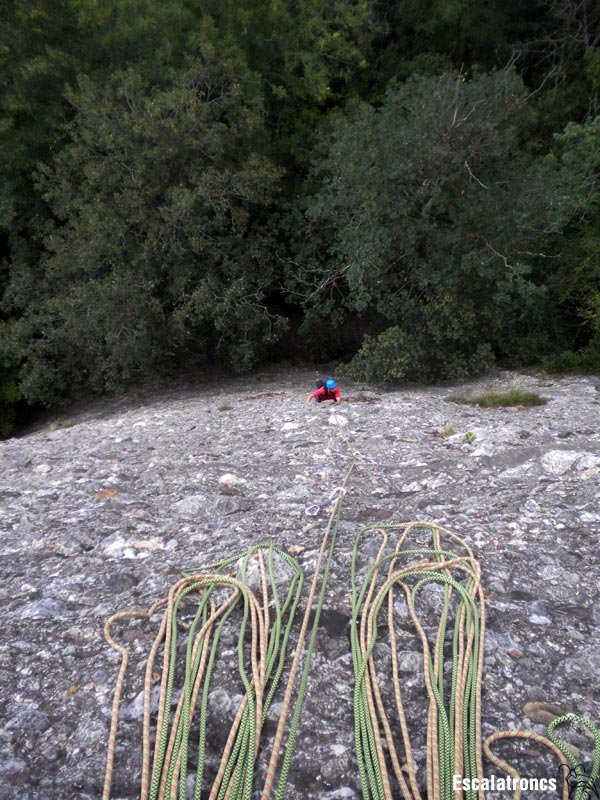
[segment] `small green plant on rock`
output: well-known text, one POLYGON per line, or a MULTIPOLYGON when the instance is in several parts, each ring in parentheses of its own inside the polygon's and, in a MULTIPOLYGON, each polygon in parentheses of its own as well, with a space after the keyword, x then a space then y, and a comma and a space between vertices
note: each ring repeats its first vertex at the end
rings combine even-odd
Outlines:
POLYGON ((547 399, 536 394, 518 389, 512 389, 504 393, 494 392, 488 392, 477 395, 465 396, 457 396, 450 399, 457 403, 479 406, 483 408, 510 407, 530 407, 543 405, 547 403, 547 399))
POLYGON ((442 435, 444 438, 448 438, 454 435, 456 432, 455 428, 451 425, 447 425, 444 429, 443 428, 442 435))
POLYGON ((475 433, 471 431, 467 431, 465 435, 465 439, 467 443, 471 444, 475 441, 476 437, 475 433))

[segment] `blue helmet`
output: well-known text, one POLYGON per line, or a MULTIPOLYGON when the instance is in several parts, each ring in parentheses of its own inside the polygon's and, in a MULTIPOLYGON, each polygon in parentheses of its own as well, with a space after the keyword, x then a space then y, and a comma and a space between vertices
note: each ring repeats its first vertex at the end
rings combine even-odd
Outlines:
POLYGON ((325 381, 325 385, 328 390, 332 390, 336 388, 336 381, 333 379, 328 379, 325 381))

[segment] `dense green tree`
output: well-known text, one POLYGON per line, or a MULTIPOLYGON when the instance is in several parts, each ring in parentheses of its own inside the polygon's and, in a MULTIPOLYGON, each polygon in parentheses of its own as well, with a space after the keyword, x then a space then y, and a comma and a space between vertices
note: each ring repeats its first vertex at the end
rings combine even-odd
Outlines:
POLYGON ((57 221, 43 227, 45 252, 39 268, 14 275, 7 297, 20 316, 11 326, 12 351, 22 359, 22 390, 27 399, 46 402, 84 387, 99 391, 119 385, 130 377, 159 368, 183 351, 205 358, 213 352, 236 368, 250 365, 258 348, 270 340, 279 321, 271 317, 262 300, 271 278, 272 263, 268 238, 258 223, 277 186, 278 172, 263 153, 265 137, 253 80, 209 54, 165 75, 161 89, 152 86, 133 70, 100 86, 84 79, 68 97, 76 113, 68 131, 70 139, 55 160, 38 174, 38 188, 57 221))
POLYGON ((598 217, 594 156, 600 82, 600 7, 597 0, 522 3, 517 0, 295 0, 20 0, 5 0, 0 9, 0 374, 0 414, 7 420, 19 382, 29 400, 49 401, 73 390, 100 390, 180 358, 211 358, 240 367, 250 365, 281 328, 282 298, 287 292, 291 319, 305 314, 303 353, 320 358, 352 350, 369 334, 358 361, 363 370, 426 378, 481 370, 496 355, 520 362, 564 348, 581 353, 589 366, 600 352, 599 316, 598 217))
POLYGON ((596 212, 594 219, 589 222, 585 221, 571 230, 565 238, 562 250, 562 257, 549 283, 549 290, 552 294, 557 322, 557 341, 560 347, 560 353, 554 353, 545 360, 545 365, 552 370, 595 372, 600 372, 600 212, 596 212))
POLYGON ((35 238, 31 236, 30 223, 35 215, 43 214, 45 207, 33 185, 33 172, 37 163, 50 157, 52 147, 56 144, 67 107, 63 94, 66 83, 75 77, 82 48, 81 36, 76 23, 76 5, 74 0, 6 0, 0 8, 0 258, 7 255, 16 263, 31 263, 40 255, 35 238))
POLYGON ((521 42, 532 40, 537 34, 546 11, 544 0, 536 0, 525 5, 517 0, 488 0, 484 3, 455 0, 394 0, 376 4, 374 13, 377 35, 372 47, 375 55, 368 76, 373 85, 372 99, 382 100, 389 80, 395 78, 403 80, 413 75, 438 75, 450 69, 468 73, 476 66, 480 69, 503 67, 515 56, 515 47, 519 48, 521 42))
POLYGON ((285 166, 289 185, 296 189, 310 162, 312 151, 328 121, 328 113, 366 89, 372 43, 379 30, 373 0, 297 0, 293 3, 283 3, 279 0, 209 0, 203 5, 219 31, 243 52, 250 69, 260 76, 274 149, 280 162, 285 166))
POLYGON ((79 387, 101 389, 160 362, 165 353, 211 353, 238 366, 251 364, 253 352, 272 339, 281 322, 261 301, 271 275, 269 236, 256 210, 265 207, 282 172, 268 162, 269 151, 285 166, 292 183, 316 138, 321 110, 338 101, 353 74, 367 65, 360 42, 368 37, 369 5, 361 2, 306 2, 294 9, 276 2, 187 3, 176 0, 158 4, 145 0, 27 0, 26 4, 9 3, 4 12, 5 36, 1 53, 6 69, 0 97, 0 115, 5 126, 0 161, 12 167, 4 172, 2 228, 7 234, 11 278, 5 305, 14 318, 5 348, 22 364, 22 386, 28 399, 48 401, 79 387), (186 66, 196 56, 210 64, 211 76, 191 76, 186 66), (213 218, 198 241, 196 214, 213 218), (209 119, 208 142, 197 133, 209 119), (74 91, 77 74, 88 74, 74 91), (142 259, 144 280, 139 280, 142 259))
MULTIPOLYGON (((397 345, 414 354, 404 371, 405 377, 435 377, 465 374, 489 365, 491 351, 525 358, 538 348, 547 330, 548 293, 542 282, 533 281, 531 273, 537 263, 549 263, 543 246, 585 208, 596 186, 594 157, 599 139, 597 126, 572 131, 573 141, 561 153, 533 163, 522 147, 521 134, 526 111, 524 86, 513 72, 499 72, 464 82, 453 76, 412 79, 390 89, 380 110, 366 104, 336 128, 328 155, 316 168, 323 188, 307 203, 307 228, 288 279, 297 296, 305 297, 309 323, 312 317, 376 312, 380 330, 391 325, 399 330, 397 345)), ((384 345, 389 351, 391 334, 386 334, 384 345)), ((372 341, 368 353, 375 358, 372 341)))
MULTIPOLYGON (((21 395, 18 389, 18 376, 17 363, 8 357, 1 346, 0 348, 0 438, 10 434, 16 420, 16 405, 21 399, 21 395)), ((7 266, 6 262, 0 261, 0 298, 2 297, 4 286, 6 282, 7 266)), ((0 343, 3 339, 4 316, 0 302, 0 343)))
MULTIPOLYGON (((551 359, 553 365, 597 371, 600 367, 600 192, 593 177, 589 183, 587 200, 579 215, 565 231, 560 244, 560 258, 546 280, 552 299, 558 326, 558 342, 566 352, 565 358, 551 359)), ((555 145, 551 158, 562 163, 571 173, 584 172, 596 177, 600 172, 600 117, 583 125, 569 124, 564 133, 554 137, 555 145)))

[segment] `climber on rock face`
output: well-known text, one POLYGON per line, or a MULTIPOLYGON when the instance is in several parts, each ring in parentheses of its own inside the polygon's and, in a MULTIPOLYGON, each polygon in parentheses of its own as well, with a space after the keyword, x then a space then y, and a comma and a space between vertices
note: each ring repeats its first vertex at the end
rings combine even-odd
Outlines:
POLYGON ((326 380, 319 380, 316 385, 317 387, 307 398, 305 402, 308 403, 313 399, 319 403, 326 401, 332 401, 336 403, 341 402, 341 393, 335 380, 331 378, 327 378, 326 380))

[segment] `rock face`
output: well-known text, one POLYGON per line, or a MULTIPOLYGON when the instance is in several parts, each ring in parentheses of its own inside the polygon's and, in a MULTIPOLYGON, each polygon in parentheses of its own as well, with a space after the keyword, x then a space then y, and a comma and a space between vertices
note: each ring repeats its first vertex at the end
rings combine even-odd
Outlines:
MULTIPOLYGON (((357 463, 350 481, 287 796, 291 798, 359 798, 360 792, 353 748, 352 675, 348 628, 350 612, 349 565, 354 536, 363 524, 386 520, 431 519, 457 532, 474 547, 482 565, 488 613, 483 703, 484 733, 509 728, 544 729, 531 704, 553 704, 600 721, 600 505, 600 395, 596 378, 561 379, 507 374, 461 386, 396 390, 379 396, 361 386, 341 386, 349 401, 337 407, 302 404, 315 376, 299 370, 275 376, 269 372, 212 386, 139 393, 55 418, 54 423, 0 444, 0 622, 0 796, 5 800, 91 800, 101 795, 110 707, 119 657, 105 645, 101 631, 106 617, 121 609, 145 608, 166 593, 181 569, 208 563, 266 538, 296 553, 310 580, 333 491, 353 460, 357 463), (508 389, 515 383, 548 397, 548 405, 531 409, 483 409, 447 402, 455 393, 508 389)), ((125 689, 113 798, 136 798, 140 762, 141 668, 135 666, 125 689)), ((403 646, 400 661, 408 719, 417 730, 425 718, 420 656, 414 644, 403 646)), ((236 709, 235 687, 216 686, 209 699, 210 712, 226 720, 236 709)), ((545 756, 522 755, 514 761, 526 776, 555 776, 555 765, 545 756)), ((138 665, 150 642, 141 625, 127 633, 138 665)), ((572 737, 584 760, 591 750, 591 739, 572 737)), ((277 701, 266 724, 273 734, 277 701)), ((213 736, 222 745, 223 730, 213 736)))

